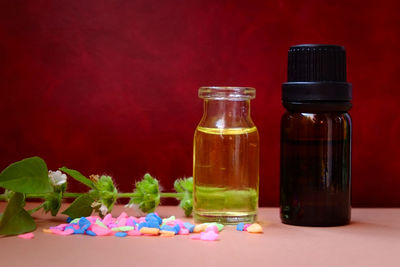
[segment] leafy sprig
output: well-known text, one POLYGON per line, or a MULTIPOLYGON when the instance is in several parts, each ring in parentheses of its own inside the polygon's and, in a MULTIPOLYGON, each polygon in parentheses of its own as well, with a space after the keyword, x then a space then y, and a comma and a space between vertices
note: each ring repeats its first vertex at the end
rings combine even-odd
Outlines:
POLYGON ((193 179, 191 176, 190 178, 182 179, 177 179, 174 183, 174 188, 176 192, 181 193, 179 197, 177 197, 180 201, 179 207, 180 206, 184 211, 186 216, 190 216, 192 212, 193 208, 193 179))
MULTIPOLYGON (((177 179, 174 184, 175 192, 161 192, 158 180, 149 174, 145 174, 142 180, 135 183, 135 190, 130 193, 120 193, 117 189, 111 176, 103 175, 92 175, 88 178, 78 171, 63 167, 59 169, 77 181, 89 187, 89 191, 85 193, 79 193, 67 192, 67 182, 65 178, 57 181, 50 175, 44 160, 38 157, 31 157, 12 164, 0 173, 0 186, 6 190, 0 196, 0 200, 9 201, 5 211, 0 216, 0 235, 14 235, 32 231, 37 227, 31 214, 41 209, 55 217, 59 212, 63 199, 68 198, 76 198, 62 213, 72 218, 88 216, 94 212, 98 212, 102 216, 111 211, 118 198, 129 198, 128 207, 137 206, 143 213, 153 212, 160 203, 161 197, 171 197, 180 200, 179 206, 184 210, 186 216, 191 216, 193 205, 193 178, 177 179), (45 201, 31 210, 25 210, 25 202, 26 198, 40 198, 45 201)), ((51 172, 60 175, 66 175, 58 172, 51 172)))
POLYGON ((138 205, 139 209, 144 212, 148 213, 153 212, 160 202, 160 197, 161 197, 160 193, 158 180, 154 178, 149 174, 145 174, 143 179, 135 184, 136 188, 133 195, 129 201, 128 206, 134 204, 138 205))

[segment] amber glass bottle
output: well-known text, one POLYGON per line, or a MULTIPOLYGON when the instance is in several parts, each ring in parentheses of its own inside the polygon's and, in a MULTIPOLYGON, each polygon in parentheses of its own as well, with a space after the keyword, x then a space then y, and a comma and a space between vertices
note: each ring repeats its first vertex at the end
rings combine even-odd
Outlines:
POLYGON ((288 67, 288 82, 282 85, 282 102, 287 111, 282 115, 281 126, 281 156, 280 189, 280 209, 282 222, 287 224, 309 226, 329 226, 344 225, 350 223, 351 197, 351 119, 347 112, 351 107, 352 89, 350 84, 346 82, 346 59, 344 47, 332 45, 299 45, 289 48, 288 67))

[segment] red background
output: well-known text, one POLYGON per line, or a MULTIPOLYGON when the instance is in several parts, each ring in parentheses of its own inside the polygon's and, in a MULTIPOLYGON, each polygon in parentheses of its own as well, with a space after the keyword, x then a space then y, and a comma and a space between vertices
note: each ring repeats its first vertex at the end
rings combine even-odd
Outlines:
MULTIPOLYGON (((79 170, 85 174, 106 173, 114 177, 121 191, 130 191, 146 171, 158 178, 166 191, 171 190, 175 178, 192 175, 192 140, 194 130, 202 115, 202 102, 197 96, 197 89, 203 85, 230 85, 251 86, 257 88, 257 97, 252 103, 252 117, 259 129, 261 137, 260 205, 278 205, 279 173, 279 125, 282 112, 280 87, 286 78, 287 49, 291 45, 302 43, 331 43, 345 45, 348 57, 348 80, 353 83, 354 107, 351 112, 353 119, 353 206, 400 206, 399 137, 400 133, 399 96, 400 56, 399 52, 400 30, 399 7, 394 4, 398 1, 231 1, 192 1, 188 0, 150 1, 38 1, 0 1, 0 118, 2 125, 0 133, 0 168, 28 156, 37 155, 43 157, 52 171, 64 165, 79 170)), ((84 186, 71 183, 70 190, 85 190, 84 186)))

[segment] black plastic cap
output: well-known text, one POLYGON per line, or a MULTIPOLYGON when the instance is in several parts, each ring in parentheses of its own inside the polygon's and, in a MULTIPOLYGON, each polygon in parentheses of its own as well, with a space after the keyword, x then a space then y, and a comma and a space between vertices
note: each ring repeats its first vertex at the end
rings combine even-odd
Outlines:
POLYGON ((289 102, 304 102, 323 101, 330 102, 334 101, 341 102, 349 102, 352 98, 352 93, 351 84, 347 83, 346 74, 346 53, 343 46, 333 45, 309 44, 291 46, 288 52, 288 82, 282 85, 282 100, 289 102))
POLYGON ((325 81, 346 82, 346 53, 344 47, 335 45, 316 45, 311 44, 309 45, 297 45, 290 48, 288 52, 288 82, 306 82, 325 81))

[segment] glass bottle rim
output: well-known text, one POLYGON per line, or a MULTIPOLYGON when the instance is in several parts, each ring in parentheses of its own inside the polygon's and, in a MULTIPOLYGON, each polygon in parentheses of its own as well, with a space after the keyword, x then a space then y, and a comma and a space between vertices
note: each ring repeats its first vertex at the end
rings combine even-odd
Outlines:
POLYGON ((255 88, 249 87, 224 86, 205 86, 199 88, 198 94, 200 98, 204 99, 219 100, 229 100, 240 101, 254 99, 256 91, 255 88))

